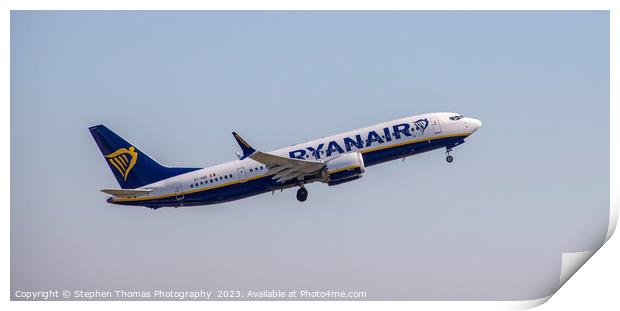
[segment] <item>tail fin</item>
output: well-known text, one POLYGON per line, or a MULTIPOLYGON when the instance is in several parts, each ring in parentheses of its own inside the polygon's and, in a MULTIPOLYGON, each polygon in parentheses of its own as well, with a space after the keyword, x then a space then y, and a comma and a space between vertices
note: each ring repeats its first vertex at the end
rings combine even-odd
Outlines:
POLYGON ((170 168, 161 165, 133 145, 129 143, 102 124, 88 128, 119 184, 124 189, 134 189, 168 178, 195 170, 197 168, 170 168))

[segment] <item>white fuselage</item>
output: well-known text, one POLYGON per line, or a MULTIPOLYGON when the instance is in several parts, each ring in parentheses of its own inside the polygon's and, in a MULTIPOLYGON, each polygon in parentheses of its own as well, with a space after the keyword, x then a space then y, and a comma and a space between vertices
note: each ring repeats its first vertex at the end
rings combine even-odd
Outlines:
MULTIPOLYGON (((327 162, 345 153, 359 152, 367 166, 412 155, 418 153, 444 147, 449 149, 464 142, 464 138, 476 131, 481 125, 480 121, 453 113, 428 113, 394 120, 347 132, 294 145, 269 152, 271 154, 288 158, 327 162)), ((287 183, 279 184, 267 177, 274 175, 265 165, 249 158, 245 158, 193 171, 149 184, 140 188, 152 190, 147 197, 113 199, 112 203, 132 205, 144 205, 161 200, 177 200, 180 206, 184 206, 183 202, 188 200, 187 195, 195 197, 192 205, 210 204, 249 196, 263 192, 295 186, 295 184, 287 183), (259 181, 262 183, 259 188, 255 183, 259 181), (245 184, 248 189, 247 194, 244 190, 245 184)), ((168 207, 166 202, 156 203, 168 207)), ((313 182, 317 179, 304 181, 313 182)))

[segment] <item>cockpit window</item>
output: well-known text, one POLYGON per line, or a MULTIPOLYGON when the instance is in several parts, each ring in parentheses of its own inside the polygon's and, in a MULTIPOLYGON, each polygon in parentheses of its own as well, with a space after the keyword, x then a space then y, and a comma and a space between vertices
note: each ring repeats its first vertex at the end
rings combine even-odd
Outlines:
POLYGON ((455 116, 449 117, 450 120, 454 120, 457 121, 455 120, 460 120, 460 119, 465 117, 462 115, 459 115, 455 116))

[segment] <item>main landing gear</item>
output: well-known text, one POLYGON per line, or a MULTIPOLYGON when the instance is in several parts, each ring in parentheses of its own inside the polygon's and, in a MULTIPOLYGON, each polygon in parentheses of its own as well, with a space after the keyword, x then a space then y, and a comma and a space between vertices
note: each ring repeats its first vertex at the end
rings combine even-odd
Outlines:
POLYGON ((446 156, 447 154, 446 160, 448 163, 452 163, 454 159, 453 156, 450 155, 450 152, 453 150, 450 148, 446 148, 446 156))
POLYGON ((298 201, 302 202, 306 201, 306 200, 308 196, 308 192, 302 184, 298 190, 296 196, 298 201))

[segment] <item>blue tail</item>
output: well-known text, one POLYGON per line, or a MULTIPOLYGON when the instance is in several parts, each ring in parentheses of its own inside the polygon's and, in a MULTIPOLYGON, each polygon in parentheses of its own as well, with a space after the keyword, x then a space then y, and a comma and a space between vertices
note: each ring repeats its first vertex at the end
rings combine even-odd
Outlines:
POLYGON ((92 135, 119 184, 124 189, 132 189, 141 187, 161 180, 192 171, 197 170, 197 168, 170 168, 161 165, 133 145, 129 143, 102 124, 88 128, 92 135))

